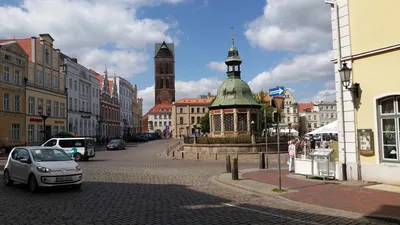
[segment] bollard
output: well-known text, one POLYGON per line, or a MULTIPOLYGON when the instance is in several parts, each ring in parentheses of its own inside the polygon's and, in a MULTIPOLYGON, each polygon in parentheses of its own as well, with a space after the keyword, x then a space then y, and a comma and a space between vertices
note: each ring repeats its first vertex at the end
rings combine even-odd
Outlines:
POLYGON ((264 152, 260 152, 259 157, 259 168, 261 169, 265 169, 265 154, 264 152))
POLYGON ((172 151, 172 156, 174 159, 175 155, 175 151, 172 151))
POLYGON ((196 159, 199 160, 199 153, 196 153, 196 159))
POLYGON ((226 171, 227 173, 231 173, 231 164, 230 155, 227 155, 226 158, 226 171))
POLYGON ((216 152, 215 156, 215 160, 218 160, 218 154, 216 152))
POLYGON ((166 151, 167 156, 169 156, 169 150, 166 151))
POLYGON ((238 165, 238 158, 233 158, 233 163, 232 176, 232 180, 239 180, 238 165))
POLYGON ((184 152, 181 152, 181 158, 184 159, 184 152))

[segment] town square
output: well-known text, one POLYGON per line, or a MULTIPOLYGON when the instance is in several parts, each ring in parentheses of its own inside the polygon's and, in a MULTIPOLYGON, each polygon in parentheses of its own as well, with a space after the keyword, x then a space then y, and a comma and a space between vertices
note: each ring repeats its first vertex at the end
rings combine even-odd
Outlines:
POLYGON ((384 2, 348 0, 276 0, 232 1, 188 0, 126 0, 122 1, 98 0, 6 0, 0 5, 0 45, 0 179, 0 224, 285 224, 400 224, 400 107, 400 93, 397 83, 399 37, 394 27, 400 2, 389 0, 384 2))

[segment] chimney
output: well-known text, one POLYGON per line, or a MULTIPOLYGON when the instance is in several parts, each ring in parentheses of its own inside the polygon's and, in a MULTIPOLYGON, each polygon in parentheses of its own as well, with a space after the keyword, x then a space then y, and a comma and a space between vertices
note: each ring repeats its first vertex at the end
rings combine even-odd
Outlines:
POLYGON ((32 62, 36 62, 36 37, 32 36, 31 39, 31 52, 29 53, 31 56, 31 60, 32 62))
POLYGON ((207 94, 207 99, 210 100, 211 94, 209 91, 207 94))
POLYGON ((75 63, 77 63, 77 58, 71 58, 71 60, 75 63))

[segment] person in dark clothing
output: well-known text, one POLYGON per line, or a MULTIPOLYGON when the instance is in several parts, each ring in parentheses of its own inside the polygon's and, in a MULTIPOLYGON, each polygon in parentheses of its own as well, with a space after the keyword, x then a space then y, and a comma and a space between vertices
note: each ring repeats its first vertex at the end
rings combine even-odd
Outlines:
POLYGON ((313 136, 311 136, 310 141, 310 147, 312 153, 315 149, 316 143, 316 142, 313 136))

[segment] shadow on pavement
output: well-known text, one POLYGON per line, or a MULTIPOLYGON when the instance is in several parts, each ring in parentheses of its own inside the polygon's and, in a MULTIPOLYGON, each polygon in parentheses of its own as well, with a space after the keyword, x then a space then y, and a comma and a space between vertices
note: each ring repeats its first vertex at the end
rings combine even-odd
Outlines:
POLYGON ((393 215, 398 215, 399 218, 400 216, 400 206, 388 205, 382 205, 378 210, 365 217, 373 219, 380 221, 397 224, 400 224, 400 219, 396 218, 389 218, 385 216, 381 216, 384 215, 390 214, 393 215))
POLYGON ((1 182, 0 187, 0 218, 7 224, 77 224, 81 225, 88 224, 171 224, 175 225, 186 224, 294 224, 360 224, 364 219, 356 220, 295 211, 292 211, 246 204, 242 205, 230 205, 228 200, 193 190, 185 186, 172 184, 165 185, 157 184, 123 183, 94 182, 86 181, 83 186, 81 191, 57 190, 34 194, 29 193, 24 186, 16 184, 15 187, 5 187, 1 182))

